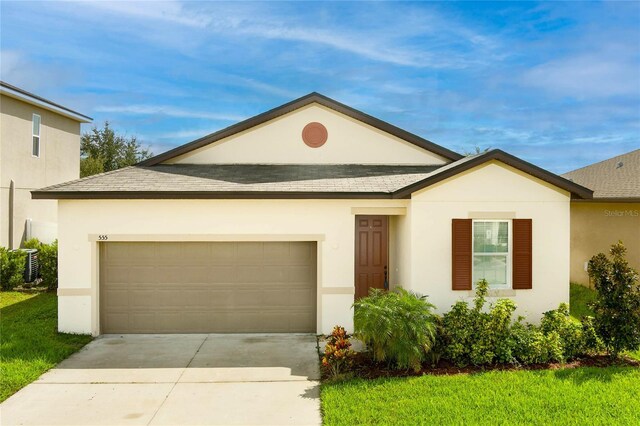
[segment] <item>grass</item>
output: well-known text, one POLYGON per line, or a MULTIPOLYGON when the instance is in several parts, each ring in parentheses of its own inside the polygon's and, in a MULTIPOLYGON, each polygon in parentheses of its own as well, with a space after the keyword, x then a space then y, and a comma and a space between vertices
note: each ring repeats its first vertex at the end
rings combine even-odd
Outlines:
POLYGON ((91 340, 91 336, 83 335, 62 334, 57 332, 57 296, 53 293, 38 293, 0 292, 0 401, 4 400, 82 347, 91 340))
POLYGON ((609 367, 535 371, 490 372, 468 375, 442 376, 367 380, 358 379, 337 383, 324 383, 321 388, 323 419, 325 425, 378 424, 446 424, 503 425, 520 424, 588 425, 640 424, 640 369, 631 367, 609 367))
POLYGON ((573 317, 579 320, 586 316, 594 316, 593 311, 589 308, 588 304, 594 301, 596 294, 594 290, 579 284, 571 283, 570 286, 570 312, 573 317))

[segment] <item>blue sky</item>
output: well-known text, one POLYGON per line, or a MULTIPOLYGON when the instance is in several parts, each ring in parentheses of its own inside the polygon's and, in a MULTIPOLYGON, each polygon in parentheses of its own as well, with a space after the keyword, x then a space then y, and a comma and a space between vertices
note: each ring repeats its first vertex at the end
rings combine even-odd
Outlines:
POLYGON ((469 2, 372 3, 360 2, 232 2, 1 2, 0 7, 0 78, 92 116, 97 125, 108 119, 119 132, 135 135, 157 153, 232 124, 315 90, 456 151, 472 150, 474 146, 500 148, 555 172, 565 172, 640 147, 640 2, 473 3, 469 2))

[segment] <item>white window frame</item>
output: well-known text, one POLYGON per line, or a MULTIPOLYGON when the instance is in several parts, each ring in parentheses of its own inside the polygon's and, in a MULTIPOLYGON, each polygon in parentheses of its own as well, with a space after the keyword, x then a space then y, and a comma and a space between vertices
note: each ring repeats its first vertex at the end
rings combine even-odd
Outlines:
POLYGON ((40 115, 33 113, 32 116, 32 134, 31 143, 32 153, 32 157, 36 158, 40 158, 41 152, 41 134, 42 120, 40 115), (33 142, 36 137, 38 138, 37 153, 38 154, 34 154, 33 146, 33 142), (38 125, 37 134, 35 134, 34 129, 34 124, 36 120, 36 116, 38 119, 38 125))
POLYGON ((512 220, 508 219, 474 219, 472 222, 472 282, 474 290, 479 279, 476 276, 474 261, 476 255, 481 256, 506 255, 507 260, 506 264, 507 268, 506 273, 506 285, 489 284, 489 289, 512 289, 512 259, 513 255, 512 240, 512 220), (499 223, 506 222, 508 226, 508 236, 507 253, 500 252, 498 253, 475 253, 475 229, 476 223, 485 223, 487 222, 495 222, 499 223))

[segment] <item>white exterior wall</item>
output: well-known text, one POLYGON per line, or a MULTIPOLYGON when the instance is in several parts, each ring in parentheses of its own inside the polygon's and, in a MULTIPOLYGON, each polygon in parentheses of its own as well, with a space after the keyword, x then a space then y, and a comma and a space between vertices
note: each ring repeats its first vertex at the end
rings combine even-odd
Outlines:
POLYGON ((107 235, 110 241, 194 241, 240 241, 299 240, 318 240, 318 332, 329 333, 336 323, 353 330, 351 307, 354 291, 354 242, 356 214, 387 214, 389 207, 406 207, 410 200, 137 200, 59 200, 59 330, 65 332, 99 334, 98 295, 98 235, 107 235))
POLYGON ((311 104, 283 116, 188 153, 166 161, 165 164, 234 164, 238 163, 269 164, 424 164, 441 165, 450 161, 364 123, 317 104, 311 104), (322 147, 312 148, 304 144, 301 134, 304 126, 311 122, 321 122, 328 130, 328 139, 322 147))
MULTIPOLYGON (((492 292, 496 296, 512 298, 518 305, 517 314, 525 315, 529 321, 538 321, 543 312, 557 308, 560 302, 569 302, 570 206, 570 194, 510 167, 494 161, 468 171, 414 194, 407 217, 411 227, 411 265, 409 289, 428 295, 440 313, 448 311, 453 303, 459 300, 471 300, 474 294, 469 291, 455 291, 451 289, 452 272, 451 219, 456 218, 496 219, 531 218, 533 227, 532 290, 511 290, 492 292)), ((490 297, 488 301, 495 301, 497 297, 490 297)))

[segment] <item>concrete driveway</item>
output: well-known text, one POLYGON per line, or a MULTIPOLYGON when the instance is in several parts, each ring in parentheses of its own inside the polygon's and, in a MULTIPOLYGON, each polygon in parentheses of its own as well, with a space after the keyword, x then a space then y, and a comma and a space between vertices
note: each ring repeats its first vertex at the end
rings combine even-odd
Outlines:
POLYGON ((0 424, 5 425, 21 424, 30 425, 204 425, 225 424, 282 425, 295 424, 312 425, 321 423, 319 397, 319 373, 315 335, 248 335, 192 334, 188 335, 110 335, 100 337, 0 405, 0 424))

